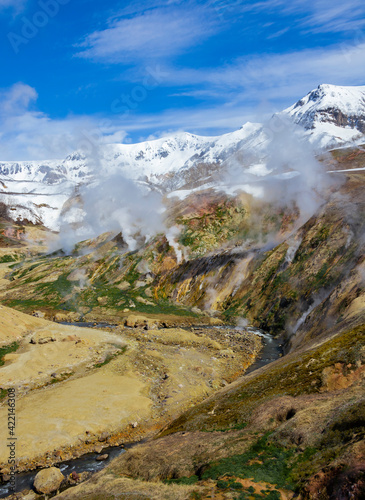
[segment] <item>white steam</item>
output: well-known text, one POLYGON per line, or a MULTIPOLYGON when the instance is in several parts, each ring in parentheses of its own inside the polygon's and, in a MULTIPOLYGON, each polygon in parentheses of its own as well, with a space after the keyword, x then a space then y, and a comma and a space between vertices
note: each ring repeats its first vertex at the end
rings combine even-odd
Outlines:
POLYGON ((77 241, 98 237, 101 233, 109 231, 122 233, 124 241, 132 251, 158 233, 165 232, 162 215, 165 209, 162 204, 161 194, 150 191, 144 191, 131 180, 120 174, 113 174, 83 187, 80 190, 80 206, 72 209, 78 222, 72 225, 70 223, 73 219, 68 213, 68 218, 64 216, 60 231, 60 243, 64 250, 70 251, 77 241))
POLYGON ((255 155, 256 144, 251 151, 247 151, 246 155, 251 155, 258 168, 243 168, 242 153, 229 164, 227 181, 231 190, 242 191, 252 195, 266 203, 272 204, 277 207, 295 206, 299 211, 299 222, 302 224, 310 218, 324 202, 328 190, 341 179, 329 175, 326 171, 324 164, 317 160, 314 148, 303 134, 303 129, 295 125, 284 116, 276 115, 264 126, 267 144, 260 156, 255 155))

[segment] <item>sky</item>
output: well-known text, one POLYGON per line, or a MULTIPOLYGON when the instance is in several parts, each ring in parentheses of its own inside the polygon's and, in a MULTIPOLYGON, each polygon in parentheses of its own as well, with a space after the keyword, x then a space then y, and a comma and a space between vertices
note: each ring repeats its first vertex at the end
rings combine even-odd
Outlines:
POLYGON ((120 142, 127 143, 156 138, 182 130, 201 135, 217 135, 235 130, 248 121, 260 121, 292 104, 322 83, 341 85, 365 85, 365 3, 361 0, 290 0, 232 1, 222 0, 199 1, 195 0, 136 0, 132 2, 111 0, 0 0, 1 49, 0 106, 0 160, 9 160, 62 158, 79 147, 87 138, 103 143, 120 142))

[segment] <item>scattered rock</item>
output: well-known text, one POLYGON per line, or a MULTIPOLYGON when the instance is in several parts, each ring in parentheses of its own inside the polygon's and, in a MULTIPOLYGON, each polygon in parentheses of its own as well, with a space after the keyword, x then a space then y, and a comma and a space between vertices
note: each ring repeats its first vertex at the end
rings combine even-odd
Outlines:
POLYGON ((81 316, 79 313, 75 312, 70 312, 66 313, 56 313, 54 317, 54 321, 59 322, 77 322, 81 320, 81 316))
POLYGON ((137 297, 136 300, 137 301, 140 303, 147 305, 151 305, 153 306, 156 305, 152 302, 148 300, 143 298, 144 297, 137 297))
POLYGON ((33 491, 29 490, 25 492, 22 492, 23 496, 22 495, 22 500, 35 500, 39 498, 41 498, 33 491))
POLYGON ((45 318, 45 313, 41 311, 33 311, 32 314, 35 317, 41 318, 45 318))
POLYGON ((67 481, 70 486, 74 486, 83 482, 90 478, 91 474, 93 473, 86 471, 79 473, 77 473, 74 471, 68 476, 67 481))
POLYGON ((109 433, 105 431, 106 432, 104 432, 98 437, 98 441, 101 442, 103 442, 107 440, 109 436, 109 433))
POLYGON ((124 321, 124 325, 128 327, 136 327, 134 328, 140 327, 144 327, 147 325, 149 329, 151 329, 156 326, 156 322, 153 320, 144 316, 131 314, 124 321))
POLYGON ((56 341, 57 340, 53 337, 43 337, 38 340, 38 344, 44 344, 56 341))
POLYGON ((140 288, 146 286, 146 282, 144 281, 136 281, 135 286, 135 288, 140 288))
POLYGON ((92 472, 88 471, 84 471, 79 474, 79 482, 83 482, 90 478, 92 474, 92 472))
POLYGON ((71 478, 74 482, 75 481, 79 480, 80 476, 79 475, 76 471, 73 471, 70 475, 70 480, 71 478))
POLYGON ((65 478, 60 469, 54 467, 50 467, 50 468, 42 470, 36 474, 34 481, 34 487, 39 493, 50 494, 58 490, 61 484, 65 478))
POLYGON ((79 337, 76 335, 69 335, 65 337, 61 340, 64 342, 68 342, 67 341, 73 342, 80 341, 80 337, 79 337))
POLYGON ((130 288, 130 286, 131 286, 129 282, 125 281, 121 282, 120 284, 116 285, 119 290, 124 291, 130 288))
POLYGON ((52 336, 43 336, 37 333, 30 339, 30 343, 33 344, 44 344, 57 341, 56 340, 56 338, 52 336))
POLYGON ((106 305, 108 301, 108 297, 104 296, 105 297, 98 297, 97 300, 100 305, 106 305))

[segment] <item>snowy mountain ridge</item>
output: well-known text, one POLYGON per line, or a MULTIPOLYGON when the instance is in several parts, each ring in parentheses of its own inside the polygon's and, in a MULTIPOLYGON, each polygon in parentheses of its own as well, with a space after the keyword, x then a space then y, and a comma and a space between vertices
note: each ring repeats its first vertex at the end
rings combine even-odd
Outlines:
POLYGON ((282 112, 286 114, 298 125, 304 128, 311 140, 317 147, 326 148, 340 146, 353 141, 365 134, 365 86, 356 86, 350 87, 322 84, 316 89, 311 91, 307 95, 292 106, 282 112))
MULTIPOLYGON (((121 174, 128 178, 166 193, 185 188, 194 182, 198 187, 205 179, 208 183, 212 181, 211 172, 232 161, 239 162, 243 169, 253 175, 261 176, 265 170, 265 157, 270 140, 270 122, 265 126, 261 124, 247 123, 238 130, 221 136, 203 137, 185 132, 181 132, 162 138, 135 144, 110 144, 98 148, 97 157, 89 160, 79 151, 62 160, 38 161, 0 162, 0 202, 9 207, 9 214, 14 220, 26 219, 34 223, 41 223, 56 231, 59 226, 58 218, 66 201, 75 194, 79 186, 89 182, 98 177, 98 168, 101 167, 103 174, 121 174)), ((365 141, 365 87, 341 87, 323 84, 293 105, 277 115, 285 117, 285 122, 296 124, 303 135, 319 150, 334 148, 365 141)))

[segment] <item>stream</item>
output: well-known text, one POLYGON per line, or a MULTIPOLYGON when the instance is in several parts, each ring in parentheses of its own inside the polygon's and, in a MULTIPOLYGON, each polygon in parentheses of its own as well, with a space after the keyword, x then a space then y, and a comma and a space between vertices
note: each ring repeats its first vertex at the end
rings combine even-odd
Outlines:
POLYGON ((245 329, 250 332, 260 336, 262 339, 263 346, 259 356, 253 364, 246 370, 245 375, 249 374, 262 367, 280 358, 284 353, 283 344, 283 340, 280 338, 275 338, 270 335, 266 334, 260 330, 253 328, 249 327, 245 329))
MULTIPOLYGON (((126 445, 125 448, 117 447, 104 448, 101 453, 88 453, 79 458, 56 464, 64 475, 67 476, 74 472, 80 473, 85 471, 92 472, 97 472, 103 468, 112 460, 124 452, 133 445, 126 445), (97 461, 95 458, 102 454, 108 454, 109 456, 107 460, 103 461, 97 461)), ((9 489, 10 485, 7 483, 0 485, 0 498, 3 498, 14 493, 32 489, 35 476, 40 469, 19 473, 16 477, 16 487, 15 492, 9 489)))
MULTIPOLYGON (((97 472, 104 468, 108 463, 131 447, 138 443, 126 445, 125 448, 119 446, 115 447, 104 448, 101 453, 88 453, 79 458, 56 464, 64 475, 67 476, 74 472, 80 473, 85 471, 92 472, 97 472), (103 461, 97 461, 96 458, 101 454, 109 454, 108 460, 103 461)), ((262 338, 263 346, 258 359, 248 368, 245 374, 248 374, 276 360, 283 354, 282 339, 273 337, 255 328, 226 327, 212 327, 215 328, 233 328, 242 332, 247 331, 258 335, 262 338)), ((16 492, 32 489, 34 478, 39 469, 31 471, 17 474, 16 479, 16 491, 10 490, 10 483, 4 483, 0 484, 0 498, 4 498, 7 496, 16 492)), ((105 323, 94 323, 86 322, 74 323, 62 322, 61 324, 92 328, 112 328, 116 326, 105 323)))

